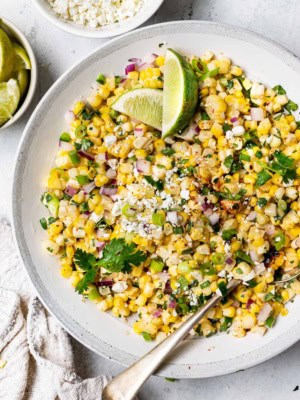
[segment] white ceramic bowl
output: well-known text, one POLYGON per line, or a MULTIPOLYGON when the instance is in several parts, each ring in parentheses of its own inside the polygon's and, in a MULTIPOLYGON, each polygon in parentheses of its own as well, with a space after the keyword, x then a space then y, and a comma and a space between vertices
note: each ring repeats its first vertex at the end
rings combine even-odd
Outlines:
POLYGON ((26 112, 34 96, 37 85, 38 70, 35 56, 30 44, 25 36, 13 23, 6 19, 0 16, 0 18, 4 27, 12 38, 13 38, 24 47, 30 59, 31 63, 30 79, 29 84, 25 98, 21 101, 21 105, 17 110, 13 117, 0 127, 0 130, 3 130, 11 126, 20 119, 22 115, 26 112))
MULTIPOLYGON (((167 46, 189 55, 202 53, 210 49, 217 54, 223 52, 237 64, 245 69, 250 78, 267 83, 272 87, 280 83, 287 91, 291 99, 300 104, 300 61, 285 49, 258 35, 239 28, 207 22, 195 22, 175 22, 143 28, 107 43, 63 75, 52 87, 41 101, 28 123, 21 141, 16 162, 13 187, 13 225, 21 257, 42 302, 59 320, 70 333, 90 349, 125 365, 129 365, 153 346, 134 334, 128 325, 106 313, 99 312, 94 304, 82 301, 80 296, 75 293, 69 282, 60 276, 58 260, 44 253, 41 246, 41 241, 46 238, 46 233, 40 228, 39 219, 47 213, 40 201, 40 194, 45 190, 43 182, 52 164, 58 145, 58 136, 68 127, 63 116, 75 100, 88 94, 93 80, 100 72, 122 74, 128 58, 135 57, 142 57, 147 53, 163 53, 166 46, 159 48, 158 43, 167 42, 167 46)), ((300 297, 297 297, 293 304, 289 304, 289 316, 280 318, 274 327, 263 337, 252 335, 239 339, 224 334, 197 340, 186 340, 161 369, 158 374, 169 377, 195 378, 214 376, 229 373, 255 365, 274 356, 300 339, 300 297)))
POLYGON ((34 0, 34 3, 43 16, 56 26, 66 31, 76 35, 92 38, 105 38, 117 36, 132 30, 143 24, 145 22, 156 12, 163 2, 165 0, 146 0, 144 4, 134 17, 125 20, 121 22, 103 26, 99 28, 93 29, 76 24, 59 17, 53 10, 47 0, 34 0))

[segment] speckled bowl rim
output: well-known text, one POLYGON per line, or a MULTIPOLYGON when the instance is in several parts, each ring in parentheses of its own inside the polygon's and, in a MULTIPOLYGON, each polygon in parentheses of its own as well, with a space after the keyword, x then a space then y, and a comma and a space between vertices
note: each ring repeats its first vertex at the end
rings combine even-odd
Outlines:
POLYGON ((130 31, 138 27, 144 23, 155 14, 165 0, 150 0, 150 4, 145 5, 132 17, 119 23, 112 24, 96 29, 88 29, 59 17, 51 8, 46 0, 32 0, 39 11, 46 19, 59 28, 74 35, 91 38, 108 38, 120 35, 130 31))
MULTIPOLYGON (((75 79, 80 70, 94 60, 105 56, 121 48, 134 40, 146 39, 158 34, 187 33, 201 33, 222 35, 226 37, 238 38, 261 47, 280 58, 300 75, 300 62, 298 58, 283 47, 255 33, 236 27, 216 23, 199 21, 180 21, 160 24, 140 29, 113 40, 102 46, 85 59, 63 74, 49 90, 40 102, 30 119, 23 133, 16 156, 13 184, 12 202, 13 216, 13 229, 20 255, 29 276, 43 304, 60 322, 71 335, 88 348, 105 357, 127 366, 133 363, 137 358, 100 340, 75 321, 61 309, 60 305, 51 301, 51 296, 36 272, 27 247, 22 224, 21 201, 22 195, 20 191, 25 170, 27 154, 37 128, 47 106, 49 99, 58 91, 62 91, 65 85, 75 79)), ((263 362, 279 354, 297 342, 300 338, 300 323, 296 322, 291 329, 260 348, 243 355, 225 361, 211 362, 200 365, 193 365, 166 363, 156 374, 162 376, 181 378, 204 378, 227 374, 251 367, 263 362)))

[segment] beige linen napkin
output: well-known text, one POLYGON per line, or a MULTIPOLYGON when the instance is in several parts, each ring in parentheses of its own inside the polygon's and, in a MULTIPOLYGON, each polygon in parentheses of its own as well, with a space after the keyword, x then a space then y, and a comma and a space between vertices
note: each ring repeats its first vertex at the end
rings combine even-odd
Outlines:
POLYGON ((10 227, 7 222, 0 220, 0 400, 101 400, 101 391, 106 384, 108 378, 104 376, 83 380, 76 374, 71 343, 68 335, 59 324, 56 319, 47 312, 37 298, 17 255, 10 227))

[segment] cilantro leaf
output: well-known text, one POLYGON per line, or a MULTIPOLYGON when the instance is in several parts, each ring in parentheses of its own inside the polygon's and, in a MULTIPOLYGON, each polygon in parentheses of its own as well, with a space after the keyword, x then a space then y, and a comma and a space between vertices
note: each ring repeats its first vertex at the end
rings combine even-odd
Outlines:
POLYGON ((298 110, 298 104, 297 104, 291 100, 289 100, 287 104, 284 106, 285 110, 289 112, 290 113, 298 110))
POLYGON ((111 272, 131 272, 131 265, 138 266, 147 258, 146 254, 139 250, 136 251, 137 246, 133 243, 128 244, 123 238, 118 239, 114 239, 108 244, 104 247, 103 251, 103 255, 97 264, 111 272))
POLYGON ((263 185, 273 177, 264 169, 257 174, 257 178, 255 186, 258 187, 262 186, 263 185))
POLYGON ((237 235, 237 233, 236 229, 230 229, 226 230, 223 230, 222 235, 223 240, 228 241, 232 238, 232 237, 237 235))
POLYGON ((74 258, 75 264, 77 264, 82 270, 86 272, 84 276, 78 283, 76 286, 75 290, 79 293, 81 294, 88 289, 89 284, 94 282, 95 280, 96 275, 98 271, 98 268, 96 264, 97 259, 96 258, 93 254, 89 253, 86 252, 80 249, 77 249, 75 253, 74 258))
POLYGON ((286 94, 286 90, 280 85, 275 85, 277 86, 273 87, 273 89, 277 94, 282 95, 286 94))
POLYGON ((243 251, 239 250, 237 250, 235 254, 235 256, 238 262, 239 262, 239 260, 245 261, 246 262, 251 265, 253 265, 253 262, 251 258, 248 254, 243 251))
POLYGON ((163 191, 164 185, 164 184, 162 180, 157 180, 157 181, 152 178, 152 176, 146 176, 145 174, 144 178, 146 181, 157 189, 161 191, 162 189, 163 191))
POLYGON ((283 153, 279 151, 275 151, 274 155, 278 161, 280 165, 281 165, 285 168, 293 168, 294 166, 294 159, 291 159, 293 158, 287 156, 283 153))
POLYGON ((88 286, 89 284, 94 282, 95 280, 98 269, 99 268, 92 268, 86 272, 84 276, 77 284, 75 290, 79 293, 81 294, 88 289, 88 286))
POLYGON ((88 253, 80 249, 77 249, 75 253, 74 258, 75 264, 77 264, 82 270, 87 271, 94 267, 97 260, 95 256, 93 254, 89 253, 88 253))

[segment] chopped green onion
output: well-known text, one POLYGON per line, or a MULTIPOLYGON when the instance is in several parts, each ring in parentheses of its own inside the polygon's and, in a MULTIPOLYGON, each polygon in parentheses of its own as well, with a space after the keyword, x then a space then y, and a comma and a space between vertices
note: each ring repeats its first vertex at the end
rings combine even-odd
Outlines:
POLYGON ((217 265, 222 264, 225 262, 225 256, 221 253, 215 253, 212 255, 212 259, 211 259, 213 264, 217 265))
POLYGON ((177 269, 178 267, 179 272, 183 274, 189 273, 191 269, 190 268, 189 263, 186 261, 179 263, 177 269))
POLYGON ((88 176, 86 175, 79 175, 75 177, 77 178, 76 179, 80 185, 84 185, 88 183, 90 181, 88 176))
POLYGON ((152 216, 152 223, 155 225, 163 227, 161 226, 163 226, 165 222, 165 218, 164 214, 158 213, 153 213, 152 216))
POLYGON ((105 76, 103 74, 99 74, 96 79, 96 81, 100 84, 105 84, 106 80, 105 76))
POLYGON ((272 328, 275 323, 275 317, 271 316, 265 321, 265 325, 269 327, 270 328, 272 328))
POLYGON ((125 204, 122 208, 122 214, 127 218, 131 218, 135 216, 136 214, 136 210, 129 204, 125 204))
POLYGON ((188 282, 185 277, 181 276, 178 278, 178 282, 180 286, 180 287, 182 290, 186 290, 188 287, 188 282))
POLYGON ((281 250, 284 246, 286 241, 286 238, 283 232, 278 232, 274 237, 272 241, 272 243, 277 251, 281 250))
POLYGON ((157 258, 151 260, 150 268, 153 273, 161 272, 162 271, 164 267, 164 263, 161 259, 157 258))
POLYGON ((71 161, 74 166, 78 166, 80 163, 80 158, 76 150, 73 150, 69 152, 68 155, 71 161))
POLYGON ((87 127, 85 125, 82 125, 78 126, 75 130, 75 134, 76 138, 81 139, 82 139, 86 136, 87 132, 87 127))
POLYGON ((70 142, 71 138, 70 134, 66 132, 63 132, 60 137, 60 140, 64 142, 70 142))
POLYGON ((40 221, 39 221, 43 229, 46 230, 47 228, 47 222, 45 218, 41 218, 40 221))
POLYGON ((203 289, 209 287, 211 283, 210 281, 206 281, 200 285, 200 288, 203 289))
POLYGON ((145 341, 149 342, 153 340, 152 336, 147 332, 142 332, 142 335, 145 341))

